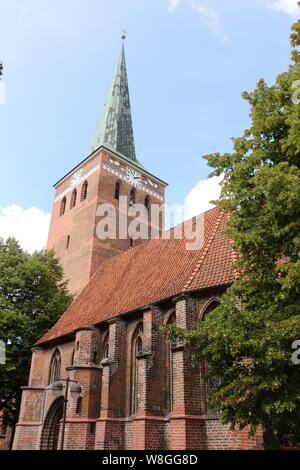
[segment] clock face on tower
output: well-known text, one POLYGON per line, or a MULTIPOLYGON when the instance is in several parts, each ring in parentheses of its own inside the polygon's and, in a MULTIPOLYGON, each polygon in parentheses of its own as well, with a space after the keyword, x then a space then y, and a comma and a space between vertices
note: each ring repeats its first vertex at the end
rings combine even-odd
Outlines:
POLYGON ((141 187, 141 174, 139 173, 135 170, 131 168, 127 168, 126 178, 128 182, 134 186, 134 187, 139 188, 141 187))

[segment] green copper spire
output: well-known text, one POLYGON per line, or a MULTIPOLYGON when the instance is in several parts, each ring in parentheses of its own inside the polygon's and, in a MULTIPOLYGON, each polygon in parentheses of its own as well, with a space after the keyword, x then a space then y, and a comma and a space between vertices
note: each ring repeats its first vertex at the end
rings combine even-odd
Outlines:
POLYGON ((105 102, 103 111, 97 126, 91 149, 92 152, 96 150, 102 145, 120 153, 129 159, 139 164, 136 158, 131 112, 127 74, 125 57, 124 44, 122 46, 119 60, 115 71, 112 80, 105 102))

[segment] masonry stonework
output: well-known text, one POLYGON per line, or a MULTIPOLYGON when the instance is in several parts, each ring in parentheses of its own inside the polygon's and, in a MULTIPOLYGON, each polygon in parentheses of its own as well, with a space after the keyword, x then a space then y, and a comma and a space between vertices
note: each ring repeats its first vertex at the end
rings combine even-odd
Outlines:
MULTIPOLYGON (((118 228, 121 214, 126 217, 128 226, 132 220, 128 212, 130 201, 130 192, 134 188, 136 204, 144 205, 148 196, 150 204, 163 205, 165 184, 161 182, 156 183, 157 179, 121 156, 103 148, 97 151, 55 185, 55 196, 51 219, 47 248, 54 250, 63 267, 69 290, 76 296, 80 293, 100 265, 106 260, 131 248, 148 239, 142 237, 136 240, 131 240, 128 231, 120 236, 118 228), (97 208, 102 204, 110 204, 116 210, 117 231, 115 239, 109 239, 101 240, 97 235, 97 226, 101 218, 97 214, 97 208), (129 168, 136 169, 142 176, 142 188, 136 188, 125 179, 129 168), (120 186, 120 195, 127 198, 127 203, 119 207, 119 201, 115 196, 115 190, 117 182, 120 186), (75 208, 70 207, 72 193, 75 189, 77 193, 75 208), (81 200, 82 185, 87 182, 87 192, 86 199, 81 200), (61 215, 61 206, 64 196, 66 200, 65 213, 61 215), (159 187, 155 190, 148 182, 149 178, 159 187)), ((163 221, 161 216, 158 225, 150 220, 148 236, 153 226, 161 234, 163 221)))
POLYGON ((64 449, 146 449, 150 450, 161 449, 260 449, 263 443, 259 432, 253 439, 249 439, 247 430, 232 430, 221 424, 218 416, 210 414, 206 401, 207 397, 201 384, 205 381, 202 367, 192 367, 188 352, 180 344, 172 345, 173 364, 172 393, 169 389, 168 349, 169 345, 163 326, 174 311, 176 324, 190 328, 203 312, 203 307, 216 300, 218 294, 213 291, 199 298, 191 295, 179 297, 160 305, 151 305, 136 313, 122 318, 115 318, 98 326, 80 329, 69 340, 34 350, 29 386, 23 389, 22 407, 14 441, 14 449, 38 449, 42 447, 43 424, 54 399, 47 388, 52 355, 59 348, 62 360, 62 377, 67 375, 82 385, 82 403, 79 411, 75 401, 69 396, 67 411, 64 449), (137 359, 137 374, 138 387, 137 408, 133 414, 130 404, 135 377, 131 374, 134 359, 132 354, 135 331, 141 325, 142 350, 137 359), (108 357, 103 357, 103 342, 108 332, 108 357))
POLYGON ((204 244, 193 250, 186 246, 194 240, 176 237, 176 233, 183 233, 184 223, 162 235, 166 183, 149 173, 136 159, 124 49, 122 46, 120 57, 97 129, 89 156, 55 184, 55 195, 47 248, 54 250, 63 267, 69 289, 76 299, 54 326, 38 342, 33 350, 29 384, 23 388, 21 407, 13 445, 14 449, 44 449, 117 450, 145 449, 149 450, 222 449, 258 449, 262 447, 261 433, 249 440, 246 429, 233 431, 221 424, 219 416, 211 412, 208 399, 207 364, 192 366, 189 352, 180 344, 170 344, 164 325, 174 323, 183 328, 190 328, 198 321, 205 321, 205 315, 217 305, 222 294, 236 278, 232 245, 223 233, 229 215, 216 208, 190 220, 190 227, 198 229, 204 244), (151 218, 147 233, 136 239, 126 230, 119 230, 119 221, 124 218, 128 226, 134 219, 134 202, 146 209, 146 217, 142 223, 148 222, 151 204, 160 206, 161 215, 157 221, 151 218), (100 208, 108 204, 116 213, 116 234, 103 239, 99 236, 100 208), (66 384, 67 378, 80 384, 81 394, 75 398, 67 388, 50 387, 54 383, 66 384), (147 241, 152 228, 156 236, 147 241), (63 403, 67 408, 64 422, 63 403))

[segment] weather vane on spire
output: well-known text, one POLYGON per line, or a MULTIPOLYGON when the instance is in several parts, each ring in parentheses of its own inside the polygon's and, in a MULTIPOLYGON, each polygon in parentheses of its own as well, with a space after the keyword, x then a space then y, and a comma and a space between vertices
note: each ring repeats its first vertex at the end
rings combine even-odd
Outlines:
POLYGON ((122 37, 121 35, 122 40, 125 40, 127 37, 127 32, 126 31, 122 29, 122 37))

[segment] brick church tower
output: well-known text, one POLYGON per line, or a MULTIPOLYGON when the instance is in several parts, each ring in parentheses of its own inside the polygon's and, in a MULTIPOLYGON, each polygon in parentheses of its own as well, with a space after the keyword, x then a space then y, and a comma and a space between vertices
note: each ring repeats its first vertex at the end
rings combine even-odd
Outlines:
MULTIPOLYGON (((132 232, 107 239, 99 237, 99 222, 104 202, 115 210, 119 219, 136 221, 129 209, 135 209, 134 202, 148 208, 147 216, 164 202, 165 183, 145 170, 136 158, 133 135, 124 51, 122 46, 121 54, 94 138, 90 155, 57 183, 48 246, 56 251, 65 270, 71 291, 78 296, 57 322, 36 344, 33 350, 28 386, 22 387, 22 400, 13 445, 15 450, 118 450, 246 450, 263 448, 260 430, 252 439, 248 436, 249 428, 232 430, 220 420, 220 415, 211 407, 210 393, 216 389, 218 381, 207 377, 207 364, 196 366, 191 363, 190 351, 180 342, 171 343, 163 327, 173 324, 188 330, 203 321, 218 306, 225 291, 236 279, 236 254, 224 232, 228 221, 228 214, 216 207, 190 221, 201 234, 202 241, 197 248, 189 248, 190 236, 182 225, 155 240, 134 239, 132 232), (124 196, 127 207, 121 205, 124 196)), ((161 224, 154 225, 151 217, 151 228, 163 229, 161 224)))
MULTIPOLYGON (((148 236, 151 230, 150 205, 155 204, 163 206, 166 183, 145 170, 136 157, 124 48, 123 44, 118 62, 95 134, 89 155, 54 185, 55 196, 47 245, 47 249, 53 249, 59 258, 64 270, 70 291, 76 296, 80 293, 102 262, 111 257, 129 249, 147 239, 144 235, 139 238, 131 237, 126 228, 119 229, 120 217, 128 225, 132 219, 129 207, 141 203, 149 217, 148 236), (117 227, 116 236, 105 239, 98 236, 97 225, 104 215, 99 207, 104 204, 108 204, 115 209, 117 227)), ((162 215, 155 227, 161 232, 163 227, 162 215)))

